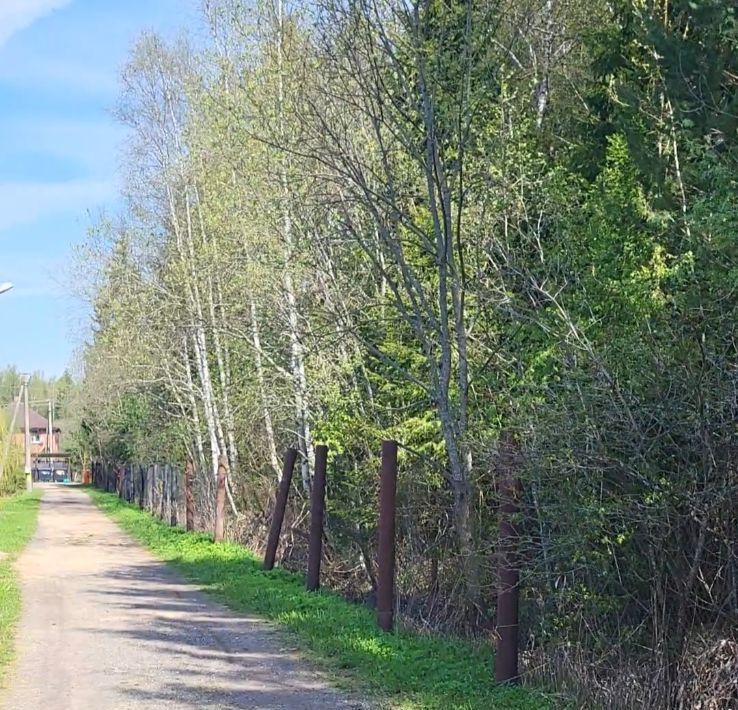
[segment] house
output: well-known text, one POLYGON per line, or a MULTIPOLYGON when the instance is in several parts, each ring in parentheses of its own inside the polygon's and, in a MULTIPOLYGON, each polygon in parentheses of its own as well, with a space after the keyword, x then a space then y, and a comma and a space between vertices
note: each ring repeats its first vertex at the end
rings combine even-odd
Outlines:
MULTIPOLYGON (((50 436, 49 431, 49 421, 29 407, 29 425, 32 457, 44 453, 60 452, 61 429, 55 426, 50 436)), ((25 442, 25 413, 23 401, 18 407, 15 430, 13 434, 13 444, 24 450, 25 442)), ((17 402, 12 402, 7 408, 8 422, 12 421, 13 413, 17 402)))

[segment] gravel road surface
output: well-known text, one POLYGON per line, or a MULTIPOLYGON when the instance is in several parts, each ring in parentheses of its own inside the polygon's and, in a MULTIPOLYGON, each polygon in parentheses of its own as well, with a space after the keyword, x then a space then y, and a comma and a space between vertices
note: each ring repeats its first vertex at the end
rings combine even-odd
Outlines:
POLYGON ((367 707, 330 689, 310 665, 298 658, 287 642, 262 619, 236 614, 209 599, 136 544, 91 503, 83 489, 48 485, 43 496, 37 534, 17 562, 23 589, 24 609, 17 640, 18 658, 5 690, 0 691, 0 707, 10 710, 91 710, 223 708, 353 709, 367 707))

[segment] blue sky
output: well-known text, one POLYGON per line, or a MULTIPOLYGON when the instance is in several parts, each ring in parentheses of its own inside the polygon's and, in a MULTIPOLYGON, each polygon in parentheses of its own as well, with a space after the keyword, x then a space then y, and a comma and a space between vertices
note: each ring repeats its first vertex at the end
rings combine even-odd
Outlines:
POLYGON ((82 241, 91 222, 104 209, 109 212, 117 210, 118 160, 125 133, 110 115, 118 90, 118 75, 133 42, 142 31, 153 29, 169 37, 193 21, 197 13, 195 0, 0 0, 0 281, 13 281, 16 289, 0 297, 0 365, 13 364, 23 371, 42 371, 49 375, 60 375, 73 361, 73 355, 86 335, 85 308, 70 293, 70 262, 73 245, 82 241))

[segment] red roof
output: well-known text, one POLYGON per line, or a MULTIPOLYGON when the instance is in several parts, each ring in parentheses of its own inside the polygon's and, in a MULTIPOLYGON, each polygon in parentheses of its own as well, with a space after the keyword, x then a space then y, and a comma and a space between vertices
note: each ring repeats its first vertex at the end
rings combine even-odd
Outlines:
MULTIPOLYGON (((39 430, 46 431, 48 428, 48 420, 33 410, 29 408, 29 422, 30 430, 39 430)), ((25 412, 24 405, 21 401, 16 418, 16 430, 24 431, 25 421, 25 412)), ((6 409, 9 420, 12 420, 13 413, 15 408, 15 402, 11 402, 6 409)), ((53 429, 57 432, 57 426, 53 429)))

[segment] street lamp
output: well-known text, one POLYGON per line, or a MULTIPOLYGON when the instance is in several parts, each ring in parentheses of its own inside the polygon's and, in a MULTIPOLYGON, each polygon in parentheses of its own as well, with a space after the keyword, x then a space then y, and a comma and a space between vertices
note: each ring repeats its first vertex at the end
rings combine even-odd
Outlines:
POLYGON ((2 282, 4 283, 0 283, 0 294, 6 293, 6 292, 11 290, 14 286, 13 283, 9 282, 2 282))

